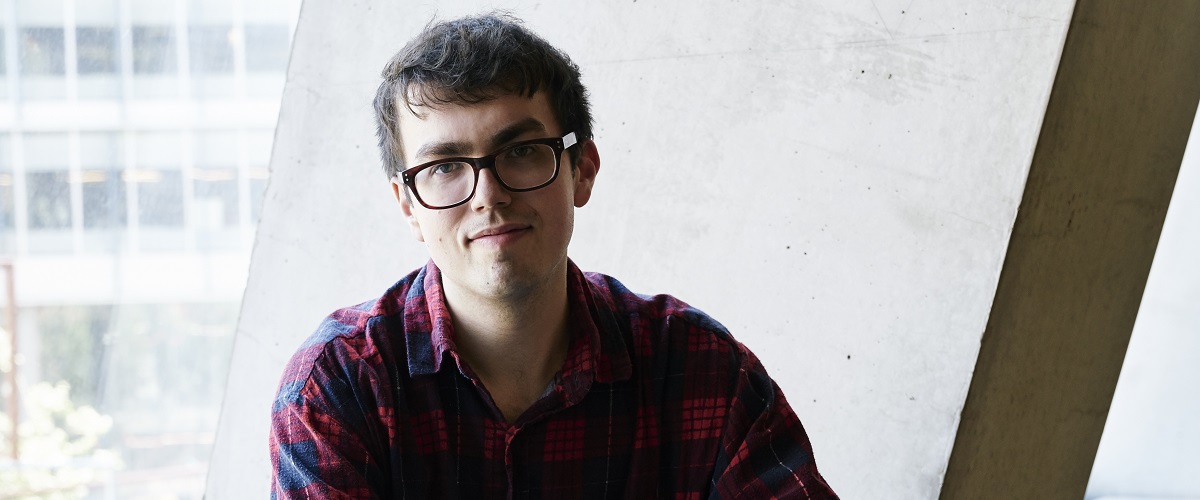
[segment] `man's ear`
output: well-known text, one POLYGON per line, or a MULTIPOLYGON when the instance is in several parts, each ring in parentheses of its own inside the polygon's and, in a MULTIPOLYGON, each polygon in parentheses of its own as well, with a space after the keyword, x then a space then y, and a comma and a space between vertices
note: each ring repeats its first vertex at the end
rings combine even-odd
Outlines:
POLYGON ((600 157, 594 141, 586 140, 580 146, 580 154, 574 170, 574 207, 582 207, 589 201, 594 183, 600 167, 600 157))
POLYGON ((419 222, 415 216, 413 210, 411 195, 405 190, 405 186, 396 176, 391 179, 392 190, 395 197, 400 205, 405 218, 414 237, 417 241, 424 242, 423 234, 422 234, 419 222))

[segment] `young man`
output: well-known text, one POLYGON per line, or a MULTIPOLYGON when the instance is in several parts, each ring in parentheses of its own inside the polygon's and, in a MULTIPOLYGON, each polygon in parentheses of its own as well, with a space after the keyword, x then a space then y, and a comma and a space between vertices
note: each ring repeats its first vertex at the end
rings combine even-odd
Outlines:
POLYGON ((567 257, 575 209, 588 203, 600 163, 585 92, 574 63, 511 17, 488 15, 430 25, 387 64, 375 102, 383 161, 409 230, 429 249, 432 261, 398 282, 379 299, 333 313, 294 356, 284 374, 273 411, 271 450, 274 465, 273 498, 837 498, 818 472, 802 425, 757 359, 716 321, 670 296, 635 296, 610 276, 581 272, 567 257))

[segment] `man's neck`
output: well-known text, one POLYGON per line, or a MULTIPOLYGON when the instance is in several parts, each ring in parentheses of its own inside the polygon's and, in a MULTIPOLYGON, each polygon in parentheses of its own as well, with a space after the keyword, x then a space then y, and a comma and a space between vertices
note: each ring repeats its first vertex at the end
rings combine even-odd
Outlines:
POLYGON ((568 308, 566 275, 554 280, 529 295, 515 298, 481 297, 444 280, 443 289, 455 328, 455 342, 459 351, 487 389, 508 422, 514 422, 544 391, 564 362, 568 345, 567 324, 568 308))

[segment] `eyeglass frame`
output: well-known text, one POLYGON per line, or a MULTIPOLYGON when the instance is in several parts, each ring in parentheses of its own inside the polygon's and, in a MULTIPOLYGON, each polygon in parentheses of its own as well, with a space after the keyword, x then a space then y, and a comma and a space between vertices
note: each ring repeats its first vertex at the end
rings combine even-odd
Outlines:
POLYGON ((500 186, 511 192, 528 192, 543 188, 553 183, 560 173, 562 152, 578 144, 575 132, 570 132, 559 138, 554 137, 528 140, 506 145, 493 153, 480 157, 453 157, 441 158, 406 169, 399 173, 402 181, 421 205, 430 210, 443 210, 460 206, 470 201, 474 196, 478 187, 480 170, 491 169, 494 177, 500 186), (545 182, 536 186, 527 188, 514 188, 505 183, 496 170, 496 157, 514 148, 529 145, 549 145, 554 151, 555 168, 552 176, 545 182), (433 206, 426 203, 422 198, 416 187, 415 176, 422 171, 443 164, 456 162, 470 164, 473 170, 473 184, 470 193, 462 200, 454 204, 443 206, 433 206))

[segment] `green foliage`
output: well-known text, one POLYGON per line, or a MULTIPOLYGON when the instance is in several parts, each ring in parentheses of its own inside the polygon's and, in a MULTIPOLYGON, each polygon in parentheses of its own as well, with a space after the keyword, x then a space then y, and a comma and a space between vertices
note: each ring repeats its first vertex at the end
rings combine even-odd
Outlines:
MULTIPOLYGON (((24 418, 20 428, 20 464, 7 463, 0 467, 0 498, 82 498, 87 492, 86 486, 102 479, 106 474, 119 466, 119 460, 112 452, 97 449, 98 440, 112 427, 112 419, 98 412, 90 406, 77 406, 71 401, 69 385, 65 382, 35 384, 22 394, 24 418)), ((10 429, 6 429, 0 448, 11 450, 10 429)), ((9 423, 8 416, 0 413, 0 422, 9 423)))

